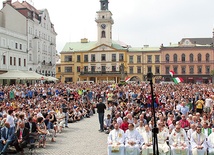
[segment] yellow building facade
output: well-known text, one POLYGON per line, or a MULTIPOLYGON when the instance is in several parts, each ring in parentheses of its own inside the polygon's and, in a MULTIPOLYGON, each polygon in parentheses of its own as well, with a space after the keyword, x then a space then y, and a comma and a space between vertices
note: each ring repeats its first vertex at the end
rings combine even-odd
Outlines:
POLYGON ((113 82, 117 83, 123 81, 127 78, 130 78, 130 81, 146 81, 146 77, 147 73, 152 72, 154 76, 154 82, 167 81, 173 81, 168 71, 172 70, 175 72, 177 77, 183 77, 185 82, 211 82, 211 77, 210 73, 214 70, 214 63, 213 38, 183 38, 178 44, 166 46, 162 45, 159 47, 150 47, 147 45, 140 47, 132 47, 119 41, 112 40, 112 26, 114 23, 111 12, 108 9, 108 0, 100 0, 101 7, 97 14, 95 21, 97 24, 97 41, 89 41, 85 38, 81 39, 80 42, 67 42, 61 52, 61 62, 56 64, 56 77, 62 82, 73 82, 92 81, 97 83, 102 82, 113 82))

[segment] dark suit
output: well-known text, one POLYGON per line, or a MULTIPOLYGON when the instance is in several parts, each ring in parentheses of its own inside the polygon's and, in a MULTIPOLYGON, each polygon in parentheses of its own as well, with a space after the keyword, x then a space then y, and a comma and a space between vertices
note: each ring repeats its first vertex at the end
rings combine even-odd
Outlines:
POLYGON ((26 122, 28 123, 25 123, 25 127, 28 128, 30 134, 29 135, 29 140, 30 144, 34 143, 36 138, 37 138, 37 126, 35 122, 32 122, 31 132, 30 129, 30 122, 26 122))
POLYGON ((23 151, 23 148, 27 146, 27 144, 29 141, 29 129, 25 127, 26 128, 21 129, 19 128, 16 133, 16 139, 13 143, 13 144, 18 152, 21 151, 23 151), (22 130, 22 135, 21 137, 20 130, 22 130), (21 140, 23 141, 19 142, 17 141, 21 139, 21 140))
POLYGON ((12 129, 10 128, 3 127, 1 130, 1 134, 0 145, 0 151, 3 153, 5 153, 8 147, 15 139, 15 135, 12 129), (3 141, 6 141, 5 145, 4 143, 3 145, 3 141))
MULTIPOLYGON (((32 122, 32 126, 31 133, 37 132, 37 127, 35 122, 32 122)), ((29 133, 30 131, 30 123, 28 121, 26 124, 25 122, 25 127, 29 129, 29 133)))

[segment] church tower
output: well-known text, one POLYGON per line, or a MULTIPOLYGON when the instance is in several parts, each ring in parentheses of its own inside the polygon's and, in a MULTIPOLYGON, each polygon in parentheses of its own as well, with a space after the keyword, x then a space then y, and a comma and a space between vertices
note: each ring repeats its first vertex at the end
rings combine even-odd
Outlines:
POLYGON ((108 9, 108 0, 100 0, 100 11, 97 11, 97 17, 95 21, 97 22, 97 28, 98 34, 97 32, 98 37, 97 41, 98 45, 103 44, 107 44, 105 45, 111 46, 112 42, 112 26, 114 23, 113 19, 112 18, 112 14, 108 9))

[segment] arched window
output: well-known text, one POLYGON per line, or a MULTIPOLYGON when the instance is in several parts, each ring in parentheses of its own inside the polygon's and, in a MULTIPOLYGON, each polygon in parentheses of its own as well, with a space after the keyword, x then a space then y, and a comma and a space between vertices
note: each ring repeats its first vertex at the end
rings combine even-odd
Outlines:
POLYGON ((198 62, 201 62, 202 58, 202 56, 199 52, 198 57, 198 62))
POLYGON ((206 57, 206 62, 209 62, 210 60, 210 56, 207 52, 206 57))
POLYGON ((182 54, 181 56, 182 62, 185 62, 185 54, 182 54))
POLYGON ((170 56, 169 58, 169 54, 166 54, 165 57, 165 61, 168 62, 169 62, 170 56))
POLYGON ((102 31, 101 38, 106 38, 106 34, 105 31, 102 31))
POLYGON ((174 54, 173 57, 173 61, 176 62, 177 62, 177 54, 174 54))
POLYGON ((192 62, 194 61, 194 55, 191 53, 189 57, 191 63, 192 62))

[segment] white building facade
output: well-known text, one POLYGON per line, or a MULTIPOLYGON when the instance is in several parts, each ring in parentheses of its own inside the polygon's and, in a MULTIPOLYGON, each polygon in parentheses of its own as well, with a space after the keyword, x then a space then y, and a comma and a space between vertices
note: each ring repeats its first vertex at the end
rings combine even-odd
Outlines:
POLYGON ((56 54, 56 33, 54 29, 54 25, 51 23, 48 11, 46 9, 42 10, 38 10, 30 4, 25 1, 20 2, 16 0, 13 4, 11 0, 7 0, 3 3, 3 7, 0 13, 0 20, 2 31, 0 28, 0 34, 1 40, 0 48, 2 49, 0 52, 1 57, 7 60, 5 64, 0 63, 0 70, 6 71, 12 69, 24 70, 35 71, 41 74, 48 76, 55 76, 56 54), (16 60, 15 64, 18 64, 18 66, 11 65, 11 58, 10 54, 17 53, 12 55, 18 58, 12 58, 12 65, 16 60), (21 64, 25 62, 25 66, 19 66, 19 57, 21 57, 21 64))

